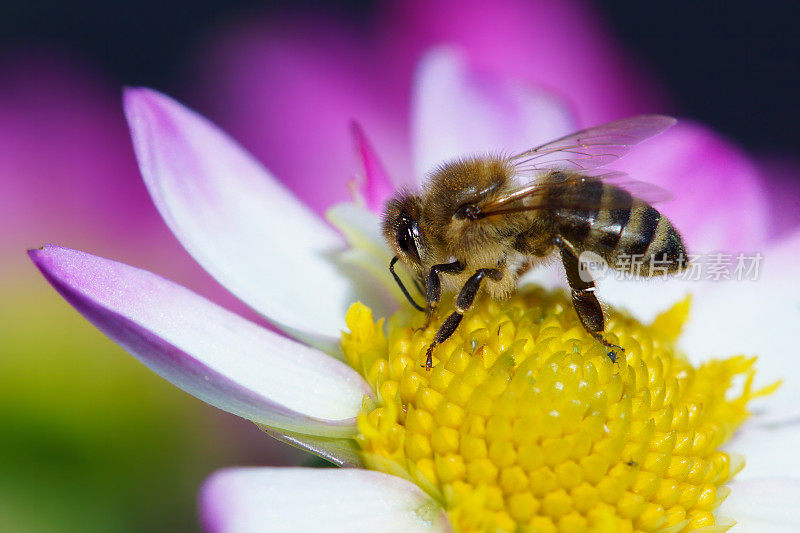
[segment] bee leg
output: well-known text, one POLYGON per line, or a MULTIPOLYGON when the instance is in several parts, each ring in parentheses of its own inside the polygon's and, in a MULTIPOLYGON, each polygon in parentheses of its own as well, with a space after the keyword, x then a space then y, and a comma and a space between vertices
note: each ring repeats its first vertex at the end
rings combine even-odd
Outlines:
POLYGON ((560 251, 568 282, 571 288, 573 306, 582 325, 589 334, 609 350, 607 354, 612 362, 616 362, 618 350, 624 354, 624 348, 609 342, 602 336, 605 328, 603 310, 595 294, 595 284, 593 280, 585 280, 590 275, 586 271, 581 277, 579 259, 571 244, 558 237, 555 242, 560 251))
POLYGON ((415 288, 420 295, 424 296, 427 294, 426 293, 420 282, 416 279, 413 280, 413 281, 415 288))
POLYGON ((398 260, 398 258, 396 255, 390 262, 389 266, 389 270, 395 281, 403 294, 407 299, 412 306, 419 311, 426 311, 421 305, 417 304, 406 288, 401 279, 396 272, 394 266, 398 260))
POLYGON ((426 320, 421 329, 427 329, 432 319, 435 315, 441 296, 441 285, 439 273, 457 274, 463 271, 466 265, 457 260, 450 263, 437 264, 432 266, 429 271, 426 286, 426 307, 427 315, 426 320))
POLYGON ((457 297, 454 310, 445 320, 436 333, 432 342, 427 349, 425 368, 429 370, 432 368, 432 353, 435 347, 445 341, 455 332, 461 321, 465 312, 473 305, 476 296, 480 287, 480 284, 484 277, 488 277, 493 280, 498 281, 504 276, 501 270, 490 268, 484 268, 478 270, 469 278, 460 291, 457 297))

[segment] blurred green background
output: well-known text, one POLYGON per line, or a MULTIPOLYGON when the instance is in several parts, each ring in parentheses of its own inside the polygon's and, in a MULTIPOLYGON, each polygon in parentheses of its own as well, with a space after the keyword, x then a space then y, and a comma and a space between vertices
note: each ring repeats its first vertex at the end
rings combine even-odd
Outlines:
POLYGON ((5 295, 15 305, 0 308, 0 335, 5 345, 3 371, 0 375, 0 427, 4 428, 0 446, 0 495, 0 520, 5 531, 132 531, 180 529, 193 512, 192 500, 184 496, 194 492, 204 473, 224 459, 226 451, 214 444, 220 440, 202 436, 202 432, 213 430, 195 400, 166 383, 153 378, 150 372, 91 328, 48 287, 33 283, 24 290, 16 288, 5 295))
POLYGON ((0 338, 3 344, 0 388, 0 530, 9 532, 60 531, 106 532, 115 531, 189 531, 197 528, 195 498, 200 483, 213 470, 228 465, 265 464, 291 464, 301 459, 300 453, 263 436, 253 425, 201 403, 155 375, 96 331, 49 287, 27 274, 26 284, 3 288, 3 304, 0 308, 0 338))

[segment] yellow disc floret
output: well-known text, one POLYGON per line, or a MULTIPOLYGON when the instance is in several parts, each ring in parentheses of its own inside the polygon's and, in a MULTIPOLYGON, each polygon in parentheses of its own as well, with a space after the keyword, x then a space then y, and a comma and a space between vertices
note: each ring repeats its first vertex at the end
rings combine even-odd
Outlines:
POLYGON ((376 394, 364 400, 357 439, 367 467, 408 478, 441 503, 457 531, 614 532, 650 531, 679 532, 705 527, 704 531, 725 531, 733 523, 715 519, 713 511, 730 491, 723 485, 744 466, 742 460, 718 450, 747 416, 747 401, 761 393, 751 390, 754 359, 740 356, 724 360, 712 360, 695 369, 675 347, 675 341, 688 312, 688 299, 645 326, 624 313, 612 313, 606 329, 608 340, 626 348, 614 364, 600 344, 584 332, 565 294, 528 287, 502 303, 482 298, 466 316, 458 331, 436 350, 432 370, 421 367, 437 324, 421 331, 422 314, 402 311, 390 318, 385 333, 383 320, 374 323, 371 310, 358 302, 349 309, 342 346, 348 362, 370 382, 376 394), (733 396, 729 391, 739 375, 745 382, 733 396))

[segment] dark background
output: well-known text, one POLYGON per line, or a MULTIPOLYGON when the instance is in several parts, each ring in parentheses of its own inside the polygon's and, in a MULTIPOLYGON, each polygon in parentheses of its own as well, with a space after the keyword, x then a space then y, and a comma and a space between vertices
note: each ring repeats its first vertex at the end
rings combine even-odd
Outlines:
MULTIPOLYGON (((597 11, 629 51, 650 68, 673 96, 679 113, 705 122, 753 150, 797 154, 800 148, 800 139, 795 133, 799 116, 796 99, 800 91, 800 2, 790 0, 761 2, 705 1, 634 2, 629 0, 597 1, 597 11)), ((76 0, 67 3, 60 0, 4 0, 0 6, 0 53, 55 45, 89 60, 106 75, 119 83, 175 88, 187 59, 202 38, 228 19, 249 11, 288 10, 322 10, 356 20, 366 20, 375 3, 364 0, 331 1, 311 0, 267 2, 252 0, 148 0, 128 1, 76 0)))

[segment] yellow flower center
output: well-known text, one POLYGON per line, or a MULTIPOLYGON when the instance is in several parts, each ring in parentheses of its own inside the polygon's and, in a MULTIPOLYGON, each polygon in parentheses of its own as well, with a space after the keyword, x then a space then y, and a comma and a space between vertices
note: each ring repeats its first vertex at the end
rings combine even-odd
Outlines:
POLYGON ((695 369, 674 344, 689 309, 688 298, 646 326, 625 314, 613 312, 607 326, 607 338, 627 351, 613 364, 599 344, 583 331, 565 294, 528 286, 503 303, 481 298, 450 340, 436 348, 432 371, 420 367, 438 323, 420 331, 423 315, 402 310, 389 319, 386 333, 382 319, 374 323, 371 310, 358 302, 349 309, 342 347, 348 362, 374 387, 375 398, 366 398, 358 422, 358 440, 366 467, 405 477, 418 485, 442 505, 456 531, 652 531, 675 532, 715 526, 703 531, 726 531, 734 522, 714 518, 713 511, 730 492, 724 484, 743 467, 743 461, 719 450, 748 415, 747 401, 774 388, 752 391, 754 358, 737 357, 710 361, 695 369), (728 393, 738 376, 745 377, 737 393, 728 393))

